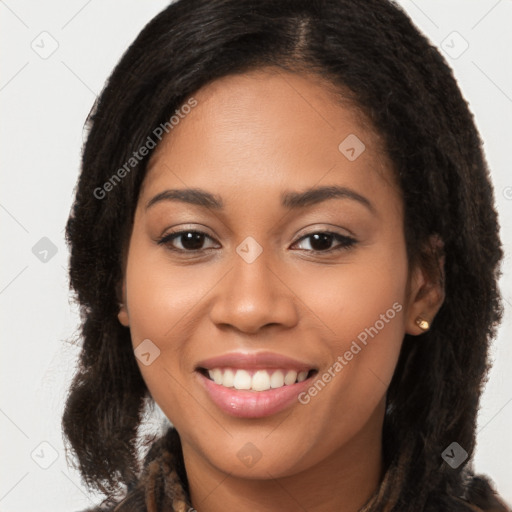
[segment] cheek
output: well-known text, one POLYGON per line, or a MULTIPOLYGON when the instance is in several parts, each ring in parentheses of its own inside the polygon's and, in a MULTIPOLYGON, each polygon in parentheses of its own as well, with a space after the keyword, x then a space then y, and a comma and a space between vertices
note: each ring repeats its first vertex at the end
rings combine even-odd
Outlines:
POLYGON ((326 328, 324 342, 330 361, 317 378, 329 382, 324 387, 320 382, 312 392, 315 397, 304 397, 304 402, 310 398, 315 407, 336 418, 342 424, 347 421, 346 410, 353 411, 347 429, 359 428, 384 397, 394 372, 400 351, 405 330, 404 314, 407 277, 407 262, 405 249, 398 244, 370 251, 362 258, 356 259, 347 266, 339 266, 336 271, 331 271, 323 277, 313 275, 309 277, 311 287, 316 281, 316 292, 308 295, 308 307, 317 314, 326 328))
MULTIPOLYGON (((388 248, 380 246, 344 264, 317 271, 304 272, 297 284, 301 290, 298 294, 302 297, 312 313, 321 320, 336 351, 343 350, 347 342, 356 338, 358 334, 378 322, 378 327, 382 327, 381 315, 385 315, 384 321, 390 319, 381 330, 391 339, 403 330, 403 316, 397 309, 406 309, 404 304, 407 280, 407 263, 405 249, 395 250, 392 246, 388 248), (396 302, 401 307, 393 306, 396 302)), ((402 336, 398 336, 400 342, 402 336)))
POLYGON ((197 331, 198 319, 207 313, 201 309, 205 307, 205 298, 218 280, 218 276, 209 266, 187 265, 179 266, 170 262, 163 253, 149 246, 149 242, 143 241, 134 236, 130 248, 126 271, 127 304, 132 344, 135 350, 145 340, 149 340, 157 347, 153 349, 157 355, 149 365, 144 364, 143 359, 136 359, 143 378, 152 396, 168 416, 171 412, 176 417, 190 417, 191 412, 187 410, 188 395, 182 390, 189 388, 188 378, 197 355, 192 352, 193 348, 188 341, 194 338, 194 331, 197 331), (170 412, 168 405, 173 404, 170 412))
POLYGON ((138 244, 135 240, 131 247, 126 272, 127 302, 130 321, 130 327, 134 344, 140 343, 142 339, 148 338, 158 340, 172 338, 174 333, 182 330, 187 324, 188 318, 193 316, 196 307, 212 285, 208 281, 208 270, 199 271, 197 266, 178 266, 167 260, 160 250, 156 251, 143 243, 138 244))

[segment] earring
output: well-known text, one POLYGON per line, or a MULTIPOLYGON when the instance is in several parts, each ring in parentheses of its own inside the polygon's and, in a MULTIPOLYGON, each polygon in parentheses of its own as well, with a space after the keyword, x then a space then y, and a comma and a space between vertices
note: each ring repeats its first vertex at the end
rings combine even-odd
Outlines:
POLYGON ((428 321, 424 319, 420 316, 419 316, 415 319, 415 323, 424 331, 427 331, 430 327, 430 325, 428 321))

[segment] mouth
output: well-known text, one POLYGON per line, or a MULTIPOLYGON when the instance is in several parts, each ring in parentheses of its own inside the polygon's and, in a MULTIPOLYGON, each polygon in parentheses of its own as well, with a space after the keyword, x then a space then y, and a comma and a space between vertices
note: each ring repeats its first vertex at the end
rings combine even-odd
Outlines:
POLYGON ((315 368, 309 369, 263 368, 258 369, 222 367, 217 367, 209 369, 198 366, 197 371, 206 378, 218 385, 229 389, 250 391, 258 393, 294 385, 308 380, 319 372, 315 368))
POLYGON ((301 364, 286 368, 261 367, 260 365, 245 364, 243 369, 235 366, 200 366, 196 368, 196 373, 199 383, 209 400, 227 415, 239 418, 251 419, 262 418, 274 415, 293 406, 300 405, 299 396, 311 385, 314 378, 318 373, 317 368, 309 368, 301 364))
POLYGON ((292 406, 299 404, 298 396, 312 384, 311 380, 318 372, 318 368, 310 362, 297 360, 283 354, 268 352, 233 352, 214 357, 198 362, 195 368, 195 374, 208 399, 223 412, 228 415, 243 418, 260 418, 276 414, 292 406))

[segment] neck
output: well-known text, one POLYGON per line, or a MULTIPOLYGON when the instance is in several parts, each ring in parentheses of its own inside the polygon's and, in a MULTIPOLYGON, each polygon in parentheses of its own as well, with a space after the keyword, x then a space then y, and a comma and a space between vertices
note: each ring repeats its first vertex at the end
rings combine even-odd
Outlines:
POLYGON ((382 424, 384 412, 383 407, 379 407, 370 421, 350 440, 316 464, 303 471, 285 477, 273 478, 269 470, 269 479, 255 479, 243 478, 223 472, 208 462, 193 448, 186 443, 182 445, 192 505, 199 512, 223 512, 233 510, 244 510, 272 512, 281 512, 285 510, 308 510, 308 512, 358 512, 377 489, 382 476, 382 424))

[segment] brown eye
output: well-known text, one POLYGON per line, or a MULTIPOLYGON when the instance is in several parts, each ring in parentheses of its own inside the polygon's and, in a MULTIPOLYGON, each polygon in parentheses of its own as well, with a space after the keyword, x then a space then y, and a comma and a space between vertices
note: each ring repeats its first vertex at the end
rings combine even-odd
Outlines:
POLYGON ((207 234, 199 231, 188 230, 167 234, 157 242, 160 245, 166 245, 172 250, 187 252, 195 252, 203 250, 203 245, 206 239, 212 239, 207 234), (182 247, 175 247, 173 243, 177 240, 180 243, 182 247))
POLYGON ((357 242, 354 238, 332 232, 314 232, 303 237, 296 243, 309 239, 311 240, 310 244, 311 248, 310 250, 314 252, 329 252, 349 248, 357 242), (332 248, 332 243, 338 241, 338 245, 332 248))

